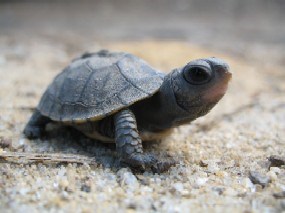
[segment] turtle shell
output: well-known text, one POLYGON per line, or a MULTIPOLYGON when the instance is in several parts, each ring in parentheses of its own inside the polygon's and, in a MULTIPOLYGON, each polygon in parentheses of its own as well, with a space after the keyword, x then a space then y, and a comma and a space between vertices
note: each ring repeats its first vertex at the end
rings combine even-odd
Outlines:
POLYGON ((83 122, 87 120, 98 120, 121 109, 129 106, 138 101, 151 96, 161 87, 163 80, 164 74, 155 70, 151 67, 143 60, 131 54, 125 53, 119 53, 100 52, 91 54, 85 54, 80 58, 75 60, 59 74, 55 78, 44 93, 38 106, 38 110, 44 115, 55 121, 72 122, 83 122))

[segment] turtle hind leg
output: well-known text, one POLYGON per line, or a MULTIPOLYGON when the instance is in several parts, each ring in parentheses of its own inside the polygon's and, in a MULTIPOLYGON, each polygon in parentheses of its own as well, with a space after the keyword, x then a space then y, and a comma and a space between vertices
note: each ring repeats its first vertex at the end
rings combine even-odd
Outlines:
POLYGON ((116 148, 118 153, 120 157, 120 161, 129 165, 133 167, 141 167, 150 166, 156 163, 157 160, 155 156, 150 154, 144 154, 142 144, 141 138, 139 136, 137 128, 136 120, 134 115, 128 108, 119 112, 114 116, 115 132, 115 136, 116 148))
POLYGON ((25 128, 23 132, 26 137, 30 139, 35 139, 41 137, 45 129, 45 126, 51 121, 48 117, 44 116, 37 110, 35 110, 25 128))

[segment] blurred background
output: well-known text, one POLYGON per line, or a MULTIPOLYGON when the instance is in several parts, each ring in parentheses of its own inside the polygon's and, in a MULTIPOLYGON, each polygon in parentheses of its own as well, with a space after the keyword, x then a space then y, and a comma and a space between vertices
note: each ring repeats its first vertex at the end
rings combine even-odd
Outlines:
POLYGON ((285 2, 281 0, 180 0, 173 1, 169 0, 93 0, 76 1, 72 0, 0 0, 0 34, 32 37, 37 35, 63 37, 76 37, 86 42, 90 40, 136 40, 149 39, 182 40, 216 49, 225 50, 246 57, 250 54, 254 55, 258 51, 265 51, 261 48, 265 46, 272 51, 284 50, 285 36, 285 2))

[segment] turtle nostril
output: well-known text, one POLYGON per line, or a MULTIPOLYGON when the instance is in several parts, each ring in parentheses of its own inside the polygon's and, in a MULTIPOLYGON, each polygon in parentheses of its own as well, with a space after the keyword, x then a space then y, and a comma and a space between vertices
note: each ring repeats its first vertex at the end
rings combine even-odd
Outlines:
POLYGON ((219 76, 223 76, 221 77, 223 78, 227 81, 228 81, 232 78, 232 74, 229 70, 229 67, 228 66, 224 66, 218 65, 220 66, 216 66, 215 69, 219 76))
POLYGON ((224 66, 220 65, 216 66, 215 65, 215 70, 216 68, 217 72, 222 73, 231 73, 229 71, 229 67, 225 65, 224 66))

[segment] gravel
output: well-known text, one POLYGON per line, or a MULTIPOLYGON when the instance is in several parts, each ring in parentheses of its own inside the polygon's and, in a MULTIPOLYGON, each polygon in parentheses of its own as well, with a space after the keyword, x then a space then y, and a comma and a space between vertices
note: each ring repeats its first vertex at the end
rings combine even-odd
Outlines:
POLYGON ((272 155, 274 156, 270 156, 269 159, 270 163, 270 167, 281 167, 281 166, 285 165, 285 158, 284 156, 280 156, 272 155))
POLYGON ((265 65, 262 61, 247 61, 236 56, 214 52, 183 42, 144 41, 97 43, 92 40, 82 42, 74 38, 50 37, 17 38, 0 36, 0 55, 2 59, 0 70, 0 133, 1 143, 0 154, 14 152, 77 155, 95 158, 96 164, 28 162, 2 162, 0 168, 0 208, 4 212, 122 212, 130 211, 147 212, 261 212, 284 212, 285 169, 284 164, 274 163, 269 156, 285 156, 285 118, 284 77, 283 66, 268 58, 265 65), (67 128, 56 126, 49 126, 47 135, 43 139, 31 140, 23 138, 22 131, 42 93, 52 79, 71 59, 88 50, 97 50, 103 47, 114 50, 124 50, 137 54, 159 69, 166 70, 179 66, 194 58, 213 56, 221 57, 230 63, 233 73, 233 78, 228 92, 222 101, 206 116, 188 125, 176 129, 172 135, 163 141, 146 144, 146 150, 158 154, 165 154, 173 156, 177 159, 178 165, 161 174, 148 171, 141 173, 119 167, 114 146, 101 144, 67 128), (256 174, 262 174, 266 181, 256 174), (9 49, 9 55, 6 54, 5 49, 9 49))
POLYGON ((249 177, 252 182, 252 183, 256 184, 260 184, 263 187, 265 187, 270 183, 271 179, 269 177, 261 175, 259 172, 254 171, 250 171, 249 177))

